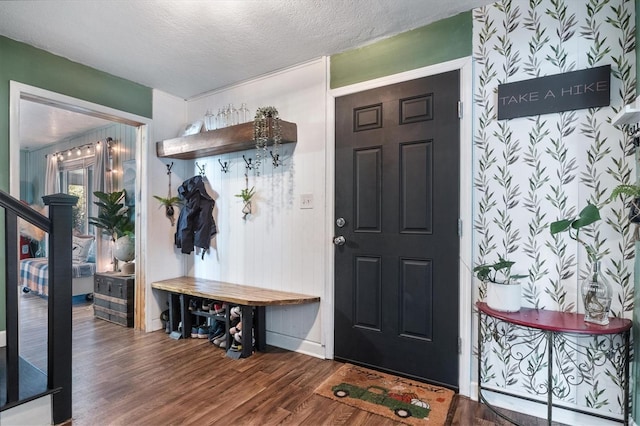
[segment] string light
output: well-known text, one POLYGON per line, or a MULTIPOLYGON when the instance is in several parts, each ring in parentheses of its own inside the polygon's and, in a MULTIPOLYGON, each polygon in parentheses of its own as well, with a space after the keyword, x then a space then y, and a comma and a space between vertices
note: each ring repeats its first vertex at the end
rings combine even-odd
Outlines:
MULTIPOLYGON (((92 148, 94 144, 90 143, 91 144, 82 145, 70 148, 68 150, 56 152, 51 154, 50 153, 52 160, 63 161, 65 157, 64 154, 66 151, 66 157, 70 158, 75 150, 77 157, 83 157, 83 148, 86 148, 86 152, 85 156, 90 156, 92 153, 92 148)), ((95 143, 95 150, 95 151, 99 151, 102 145, 100 140, 95 143)), ((110 138, 107 138, 107 146, 111 148, 110 143, 114 139, 110 138)))

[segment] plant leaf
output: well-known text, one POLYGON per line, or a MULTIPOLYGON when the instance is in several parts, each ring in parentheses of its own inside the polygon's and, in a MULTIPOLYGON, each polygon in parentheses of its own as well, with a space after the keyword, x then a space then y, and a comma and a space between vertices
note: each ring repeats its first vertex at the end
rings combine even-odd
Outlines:
POLYGON ((571 227, 577 229, 587 226, 601 219, 598 208, 592 204, 588 204, 580 213, 578 218, 572 222, 571 227))
POLYGON ((571 225, 571 221, 567 220, 568 219, 564 219, 551 223, 550 226, 550 230, 551 234, 555 234, 567 230, 571 225))

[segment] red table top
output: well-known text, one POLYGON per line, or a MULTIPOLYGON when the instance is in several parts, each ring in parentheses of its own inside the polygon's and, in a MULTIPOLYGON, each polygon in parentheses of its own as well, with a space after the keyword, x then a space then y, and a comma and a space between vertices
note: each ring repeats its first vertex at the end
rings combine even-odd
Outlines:
POLYGON ((484 302, 477 302, 476 305, 480 311, 488 315, 508 322, 527 327, 551 331, 589 335, 610 334, 617 334, 631 329, 632 323, 630 319, 614 318, 609 318, 609 325, 601 325, 584 322, 584 314, 572 313, 538 309, 526 308, 522 308, 517 312, 503 312, 492 309, 484 302))

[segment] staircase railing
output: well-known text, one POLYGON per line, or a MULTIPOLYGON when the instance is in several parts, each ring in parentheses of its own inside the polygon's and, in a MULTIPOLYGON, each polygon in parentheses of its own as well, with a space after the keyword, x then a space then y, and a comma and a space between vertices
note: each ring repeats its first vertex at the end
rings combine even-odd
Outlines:
POLYGON ((5 211, 5 263, 6 321, 7 403, 0 408, 0 412, 47 394, 51 394, 52 402, 52 420, 55 425, 71 419, 72 395, 72 292, 70 284, 72 280, 72 207, 76 205, 78 198, 64 194, 47 195, 43 197, 44 204, 49 207, 49 218, 25 205, 5 192, 0 191, 0 207, 5 211), (47 389, 44 393, 21 400, 19 395, 20 385, 19 362, 19 325, 18 321, 19 309, 18 290, 19 276, 18 263, 19 255, 18 250, 19 240, 18 217, 49 233, 48 260, 48 306, 47 389))

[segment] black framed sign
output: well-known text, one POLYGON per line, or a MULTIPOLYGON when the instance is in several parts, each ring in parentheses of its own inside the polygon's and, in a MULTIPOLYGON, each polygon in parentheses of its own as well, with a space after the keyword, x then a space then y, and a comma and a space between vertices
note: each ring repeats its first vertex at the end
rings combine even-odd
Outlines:
POLYGON ((610 105, 610 85, 611 65, 565 73, 498 85, 498 120, 551 113, 610 105))

